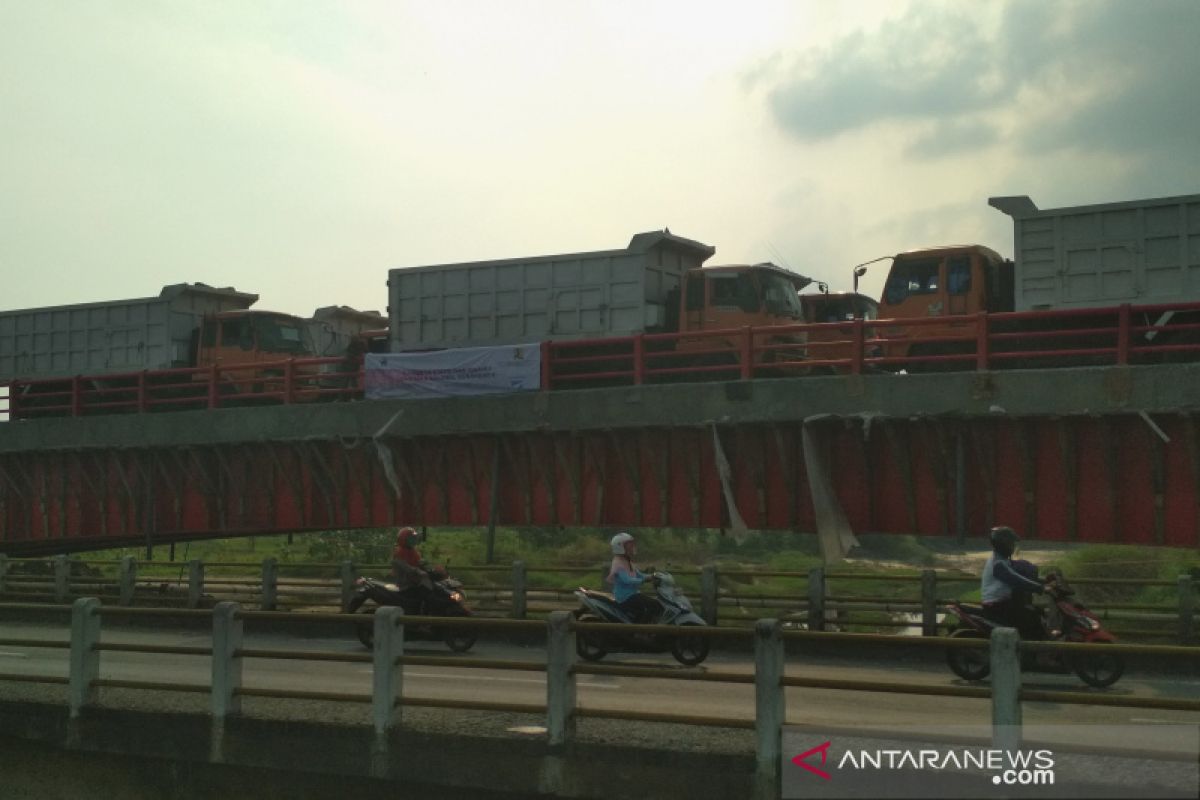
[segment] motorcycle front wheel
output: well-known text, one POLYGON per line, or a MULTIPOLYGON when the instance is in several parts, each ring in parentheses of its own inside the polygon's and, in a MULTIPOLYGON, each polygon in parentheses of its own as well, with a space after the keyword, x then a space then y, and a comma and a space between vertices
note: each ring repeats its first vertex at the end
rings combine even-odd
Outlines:
MULTIPOLYGON (((990 673, 990 661, 988 648, 979 648, 949 647, 946 653, 947 664, 954 673, 965 680, 975 682, 985 680, 990 673)), ((980 639, 984 638, 978 631, 968 628, 960 628, 951 634, 952 638, 980 639)))
MULTIPOLYGON (((694 666, 704 662, 709 652, 709 639, 701 635, 681 635, 674 638, 671 650, 673 655, 678 662, 686 666, 694 666)), ((701 627, 694 623, 685 623, 682 627, 701 627)))
POLYGON ((1100 652, 1082 654, 1072 657, 1072 667, 1078 677, 1087 684, 1095 688, 1106 688, 1116 682, 1123 674, 1125 668, 1123 659, 1116 653, 1104 651, 1103 642, 1093 642, 1092 645, 1097 647, 1100 652))
MULTIPOLYGON (((576 648, 578 656, 587 661, 597 662, 604 658, 608 652, 602 645, 602 638, 597 634, 590 632, 586 633, 579 631, 576 635, 576 648)), ((583 614, 576 617, 578 622, 595 623, 604 622, 598 617, 591 614, 583 614)))
POLYGON ((445 634, 444 641, 448 648, 452 651, 457 653, 461 653, 469 651, 475 643, 477 638, 475 632, 464 629, 448 629, 445 634))

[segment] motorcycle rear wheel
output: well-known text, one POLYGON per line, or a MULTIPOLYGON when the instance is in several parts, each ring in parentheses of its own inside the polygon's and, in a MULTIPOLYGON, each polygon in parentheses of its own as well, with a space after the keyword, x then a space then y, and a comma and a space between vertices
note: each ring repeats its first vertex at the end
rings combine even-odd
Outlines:
MULTIPOLYGON (((990 675, 990 661, 987 649, 951 647, 947 649, 946 656, 947 664, 952 671, 962 679, 973 682, 983 681, 990 675)), ((970 628, 960 628, 951 633, 951 638, 959 638, 980 639, 984 638, 979 632, 970 628)))
MULTIPOLYGON (((1116 682, 1123 674, 1125 667, 1123 659, 1117 653, 1101 651, 1094 653, 1081 654, 1073 657, 1071 665, 1076 675, 1085 683, 1095 688, 1107 688, 1116 682)), ((1102 647, 1104 642, 1093 642, 1090 644, 1102 647)))
MULTIPOLYGON (((576 632, 576 650, 579 657, 587 661, 595 662, 602 660, 609 652, 602 645, 602 637, 594 633, 576 632)), ((598 617, 591 614, 577 615, 577 622, 595 623, 604 622, 598 617)))
POLYGON ((444 642, 451 651, 457 653, 463 653, 469 651, 473 646, 477 640, 477 636, 475 632, 462 629, 450 629, 445 632, 444 642))
MULTIPOLYGON (((699 635, 690 636, 683 635, 674 637, 671 650, 674 657, 678 662, 686 666, 694 666, 703 662, 708 655, 710 643, 707 637, 699 635)), ((694 623, 685 623, 682 627, 701 627, 694 623)))

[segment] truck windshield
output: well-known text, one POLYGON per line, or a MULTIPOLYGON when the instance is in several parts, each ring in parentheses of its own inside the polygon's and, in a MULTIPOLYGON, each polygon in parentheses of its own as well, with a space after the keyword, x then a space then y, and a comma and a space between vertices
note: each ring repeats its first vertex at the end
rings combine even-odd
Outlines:
POLYGON ((784 276, 765 271, 758 273, 763 292, 767 313, 803 321, 803 309, 797 293, 796 286, 784 276))
POLYGON ((307 354, 311 351, 307 344, 305 334, 301 326, 285 318, 273 317, 258 317, 255 322, 261 350, 265 352, 297 354, 307 354))
POLYGON ((894 305, 902 302, 911 295, 936 293, 940 287, 940 260, 905 261, 897 260, 894 264, 885 285, 885 301, 889 304, 894 305))

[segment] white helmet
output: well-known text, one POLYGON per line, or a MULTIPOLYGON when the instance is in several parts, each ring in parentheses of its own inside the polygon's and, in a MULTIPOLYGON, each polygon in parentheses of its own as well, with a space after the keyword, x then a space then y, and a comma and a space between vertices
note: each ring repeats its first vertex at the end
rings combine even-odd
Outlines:
POLYGON ((633 536, 626 532, 620 532, 610 539, 611 550, 614 555, 624 555, 625 551, 625 544, 634 540, 633 536))

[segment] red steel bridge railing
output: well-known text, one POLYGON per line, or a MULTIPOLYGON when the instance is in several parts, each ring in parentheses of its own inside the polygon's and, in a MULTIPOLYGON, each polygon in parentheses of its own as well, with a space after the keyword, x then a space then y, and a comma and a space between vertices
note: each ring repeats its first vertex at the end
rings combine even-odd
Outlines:
MULTIPOLYGON (((622 337, 542 342, 542 390, 709 380, 742 380, 822 374, 859 374, 878 372, 958 371, 1200 361, 1200 302, 1060 311, 952 315, 915 319, 864 320, 726 329, 692 333, 651 333, 622 337)), ((362 398, 363 366, 336 356, 259 363, 0 382, 0 419, 205 409, 262 404, 287 404, 362 398)))

